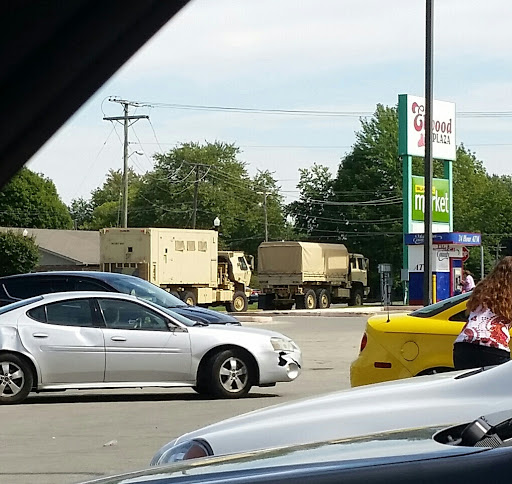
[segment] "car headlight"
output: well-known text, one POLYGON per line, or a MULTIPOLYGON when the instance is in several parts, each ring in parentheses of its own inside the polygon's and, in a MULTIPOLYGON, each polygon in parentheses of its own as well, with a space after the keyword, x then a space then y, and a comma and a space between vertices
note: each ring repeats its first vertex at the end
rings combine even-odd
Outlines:
POLYGON ((163 446, 155 455, 151 461, 150 466, 157 466, 179 461, 205 457, 213 455, 213 452, 209 444, 205 441, 201 439, 191 439, 176 445, 174 440, 163 446))
POLYGON ((277 337, 272 337, 270 341, 275 351, 283 351, 290 352, 298 350, 298 348, 296 344, 291 340, 281 338, 277 337))

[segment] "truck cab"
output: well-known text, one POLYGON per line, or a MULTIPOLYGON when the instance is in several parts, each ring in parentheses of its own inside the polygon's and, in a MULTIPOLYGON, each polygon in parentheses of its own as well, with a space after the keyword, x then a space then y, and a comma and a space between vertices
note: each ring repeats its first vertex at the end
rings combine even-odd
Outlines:
POLYGON ((355 254, 351 253, 350 256, 350 278, 352 286, 357 285, 361 285, 363 289, 363 295, 367 296, 369 292, 368 281, 369 260, 361 254, 355 254))
POLYGON ((219 251, 218 256, 219 264, 226 264, 229 272, 229 280, 244 286, 244 290, 250 283, 254 261, 253 257, 245 255, 243 251, 219 251))

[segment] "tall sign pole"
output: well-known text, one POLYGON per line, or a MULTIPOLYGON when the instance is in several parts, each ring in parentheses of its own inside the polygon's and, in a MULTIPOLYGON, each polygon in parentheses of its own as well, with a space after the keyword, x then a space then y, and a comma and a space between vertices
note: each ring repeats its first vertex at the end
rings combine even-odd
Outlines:
POLYGON ((432 180, 433 176, 432 137, 433 86, 433 0, 426 0, 426 42, 425 65, 425 156, 424 160, 425 182, 425 189, 424 242, 424 276, 423 287, 424 305, 432 304, 433 289, 432 284, 432 180))
POLYGON ((129 121, 135 122, 140 119, 149 119, 149 116, 145 115, 129 115, 128 110, 129 106, 139 107, 143 106, 142 104, 130 101, 119 99, 115 97, 111 97, 108 101, 120 103, 123 107, 123 116, 111 117, 105 117, 102 119, 109 121, 117 121, 123 123, 124 136, 123 151, 123 195, 122 199, 123 217, 122 228, 128 228, 128 160, 129 156, 128 151, 128 129, 130 125, 129 121))

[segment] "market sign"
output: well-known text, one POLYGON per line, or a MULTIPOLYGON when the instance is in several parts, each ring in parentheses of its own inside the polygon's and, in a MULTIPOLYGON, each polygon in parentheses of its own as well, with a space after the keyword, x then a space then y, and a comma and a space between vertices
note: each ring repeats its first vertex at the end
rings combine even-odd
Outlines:
MULTIPOLYGON (((399 98, 398 110, 399 122, 399 156, 425 156, 425 98, 403 94, 399 98)), ((433 104, 432 123, 432 154, 433 158, 445 160, 456 160, 455 121, 455 103, 434 100, 433 104)))
MULTIPOLYGON (((449 180, 445 179, 440 179, 434 178, 432 181, 432 222, 445 223, 449 224, 450 220, 450 199, 449 180)), ((412 212, 412 221, 424 221, 425 207, 425 186, 424 177, 412 176, 412 198, 411 202, 412 212)))

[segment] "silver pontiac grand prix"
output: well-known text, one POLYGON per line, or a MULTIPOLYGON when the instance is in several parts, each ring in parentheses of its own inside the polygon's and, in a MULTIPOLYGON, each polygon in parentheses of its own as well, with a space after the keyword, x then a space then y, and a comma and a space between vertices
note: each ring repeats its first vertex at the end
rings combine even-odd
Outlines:
POLYGON ((0 403, 5 404, 22 402, 31 391, 141 387, 192 387, 196 392, 218 398, 236 398, 246 395, 252 386, 273 386, 277 382, 287 382, 295 380, 301 372, 301 351, 291 339, 277 332, 237 326, 209 325, 192 321, 167 309, 129 295, 87 291, 49 294, 20 301, 0 308, 0 403))

